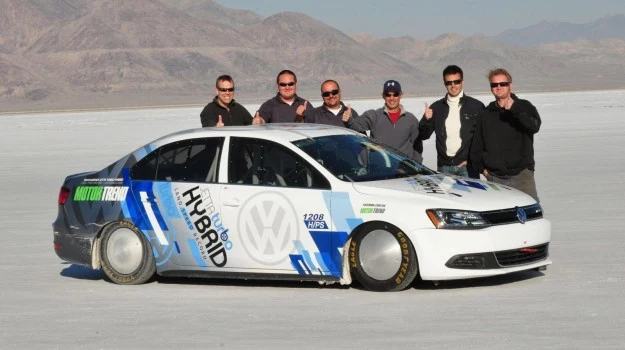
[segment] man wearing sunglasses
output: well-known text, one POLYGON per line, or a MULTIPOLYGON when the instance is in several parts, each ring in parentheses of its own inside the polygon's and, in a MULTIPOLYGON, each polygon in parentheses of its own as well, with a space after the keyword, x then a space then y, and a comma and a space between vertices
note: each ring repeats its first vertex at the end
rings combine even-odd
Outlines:
POLYGON ((471 150, 471 159, 475 168, 485 176, 487 180, 506 185, 520 190, 532 196, 535 200, 539 202, 534 177, 535 165, 533 144, 534 136, 540 129, 541 121, 538 111, 529 101, 521 99, 511 92, 512 84, 512 77, 505 69, 499 68, 489 72, 488 77, 492 94, 496 98, 479 115, 471 150))
POLYGON ((352 106, 347 106, 341 101, 342 93, 338 83, 333 80, 326 80, 321 85, 321 96, 323 100, 322 106, 315 108, 307 108, 304 114, 305 123, 313 123, 340 126, 345 128, 346 124, 343 120, 348 120, 350 117, 357 118, 358 116, 357 112, 350 107, 352 106))
POLYGON ((296 94, 297 84, 296 74, 289 70, 283 70, 278 75, 276 80, 278 92, 276 96, 268 100, 262 104, 253 119, 253 124, 276 123, 283 123, 304 122, 304 114, 306 110, 313 107, 308 101, 300 97, 296 94))
POLYGON ((418 120, 412 113, 406 111, 400 103, 402 95, 402 91, 400 83, 394 80, 389 80, 384 83, 383 88, 384 107, 374 110, 369 110, 365 112, 358 118, 350 118, 346 121, 348 128, 361 132, 370 131, 370 136, 374 139, 382 143, 392 147, 402 152, 411 158, 420 162, 423 158, 419 149, 420 144, 418 138, 419 133, 418 120))
POLYGON ((419 124, 419 139, 424 140, 428 139, 435 131, 436 137, 437 161, 438 172, 479 179, 479 173, 470 165, 469 154, 478 115, 484 108, 484 104, 476 99, 464 94, 463 70, 455 65, 449 65, 443 71, 443 81, 447 91, 446 96, 429 106, 425 103, 425 112, 419 124))
POLYGON ((205 106, 200 115, 202 127, 209 127, 218 126, 216 127, 239 125, 252 125, 252 117, 245 107, 238 103, 234 99, 234 93, 235 89, 232 77, 228 75, 221 75, 216 79, 215 92, 215 96, 212 101, 205 106))

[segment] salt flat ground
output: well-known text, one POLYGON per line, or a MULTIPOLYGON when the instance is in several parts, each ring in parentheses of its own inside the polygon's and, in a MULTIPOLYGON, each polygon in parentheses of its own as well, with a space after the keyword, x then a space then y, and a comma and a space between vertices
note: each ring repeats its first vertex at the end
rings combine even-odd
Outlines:
MULTIPOLYGON (((397 293, 373 293, 353 288, 300 283, 158 278, 155 282, 139 286, 118 286, 107 281, 100 272, 62 262, 53 252, 51 223, 56 218, 58 189, 67 174, 103 168, 128 152, 166 133, 199 126, 200 108, 160 109, 0 116, 0 194, 0 221, 3 227, 0 248, 0 348, 324 348, 519 349, 532 348, 565 349, 625 349, 625 229, 625 155, 625 91, 534 94, 520 94, 535 103, 544 123, 536 138, 537 184, 545 214, 553 223, 551 254, 554 263, 545 273, 529 272, 505 277, 440 283, 417 282, 413 288, 397 293)), ((434 98, 408 98, 403 101, 408 110, 421 116, 424 101, 433 102, 434 98)), ((425 144, 425 165, 435 168, 434 140, 425 144)), ((357 111, 380 106, 381 100, 350 101, 357 111)), ((491 96, 476 96, 486 102, 491 96)), ((258 105, 248 105, 253 114, 258 105)))

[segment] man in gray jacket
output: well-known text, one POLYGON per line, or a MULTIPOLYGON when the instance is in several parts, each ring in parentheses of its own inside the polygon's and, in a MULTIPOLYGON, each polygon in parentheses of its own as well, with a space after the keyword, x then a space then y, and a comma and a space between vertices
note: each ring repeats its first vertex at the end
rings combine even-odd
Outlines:
POLYGON ((349 118, 346 122, 346 126, 351 129, 361 132, 370 131, 370 136, 375 140, 379 142, 392 147, 400 151, 416 161, 422 162, 423 158, 421 153, 418 149, 419 121, 412 113, 405 111, 400 102, 402 95, 402 91, 400 83, 394 80, 389 80, 384 83, 382 96, 383 96, 385 103, 384 107, 374 110, 369 110, 365 112, 358 118, 349 118))

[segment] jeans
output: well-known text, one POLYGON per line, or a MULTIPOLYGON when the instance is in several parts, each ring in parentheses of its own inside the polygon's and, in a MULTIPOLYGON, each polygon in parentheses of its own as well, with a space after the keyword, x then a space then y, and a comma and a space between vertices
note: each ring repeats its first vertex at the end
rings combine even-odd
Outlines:
POLYGON ((534 176, 534 171, 529 169, 524 169, 517 175, 512 176, 508 178, 501 178, 494 175, 490 173, 486 178, 489 181, 509 186, 519 190, 531 196, 539 203, 539 199, 537 193, 534 176))

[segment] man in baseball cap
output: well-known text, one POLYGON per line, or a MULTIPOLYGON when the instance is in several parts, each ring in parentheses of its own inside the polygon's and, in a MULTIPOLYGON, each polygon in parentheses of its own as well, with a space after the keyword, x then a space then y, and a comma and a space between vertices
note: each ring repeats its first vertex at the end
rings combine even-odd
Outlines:
POLYGON ((370 135, 373 139, 390 146, 404 153, 411 158, 420 162, 422 161, 422 149, 418 148, 422 144, 418 138, 419 133, 418 124, 418 119, 411 113, 406 111, 400 103, 402 95, 402 91, 400 83, 395 80, 389 80, 384 83, 382 96, 384 100, 384 107, 374 110, 369 110, 365 112, 358 118, 350 118, 346 123, 348 128, 361 132, 370 131, 370 135))

